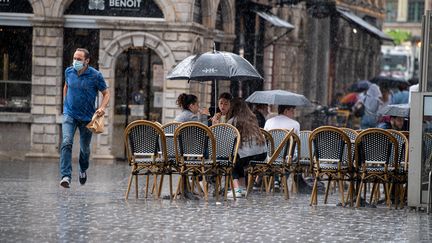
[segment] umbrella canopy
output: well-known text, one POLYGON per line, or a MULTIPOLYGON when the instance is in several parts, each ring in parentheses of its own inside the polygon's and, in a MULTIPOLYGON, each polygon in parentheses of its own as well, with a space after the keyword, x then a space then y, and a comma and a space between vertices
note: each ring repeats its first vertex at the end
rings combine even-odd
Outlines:
POLYGON ((370 81, 366 80, 360 80, 360 81, 353 83, 349 88, 350 91, 355 92, 362 92, 368 89, 371 83, 370 81))
POLYGON ((280 105, 303 106, 312 106, 311 102, 303 95, 287 91, 281 90, 269 90, 267 91, 256 91, 245 100, 248 102, 252 103, 267 104, 280 105))
POLYGON ((387 115, 401 117, 409 117, 409 115, 410 109, 409 104, 395 104, 391 105, 388 105, 384 107, 378 111, 378 114, 383 115, 387 115))
POLYGON ((379 85, 379 86, 396 87, 401 84, 405 84, 409 86, 411 84, 406 80, 401 78, 397 78, 388 76, 379 76, 372 78, 370 81, 379 85))
POLYGON ((201 54, 190 56, 182 61, 167 74, 167 79, 174 80, 193 80, 202 81, 225 80, 237 81, 246 80, 264 80, 258 72, 246 59, 236 54, 228 52, 218 51, 212 51, 201 54))

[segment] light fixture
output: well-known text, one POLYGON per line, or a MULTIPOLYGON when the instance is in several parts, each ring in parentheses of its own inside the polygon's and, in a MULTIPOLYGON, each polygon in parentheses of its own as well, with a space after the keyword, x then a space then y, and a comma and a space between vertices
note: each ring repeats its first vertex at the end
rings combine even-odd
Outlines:
POLYGON ((357 29, 356 28, 352 28, 354 29, 352 30, 354 34, 357 34, 357 29))

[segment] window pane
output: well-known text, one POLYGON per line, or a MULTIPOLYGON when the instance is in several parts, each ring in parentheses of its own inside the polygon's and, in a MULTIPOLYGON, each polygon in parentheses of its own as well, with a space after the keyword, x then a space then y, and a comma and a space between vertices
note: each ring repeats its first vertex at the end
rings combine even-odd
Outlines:
POLYGON ((32 53, 32 28, 26 27, 14 27, 0 26, 0 112, 30 112, 31 88, 32 53))

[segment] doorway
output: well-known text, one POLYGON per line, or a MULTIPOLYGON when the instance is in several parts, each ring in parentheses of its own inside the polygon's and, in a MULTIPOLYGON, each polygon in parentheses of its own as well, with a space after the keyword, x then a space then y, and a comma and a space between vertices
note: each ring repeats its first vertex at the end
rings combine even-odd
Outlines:
POLYGON ((162 60, 153 50, 145 47, 134 48, 133 47, 126 50, 117 57, 115 68, 115 97, 113 127, 113 153, 116 158, 121 159, 125 159, 125 155, 123 139, 123 133, 126 126, 133 121, 143 119, 153 121, 161 122, 162 117, 163 89, 164 76, 162 60))

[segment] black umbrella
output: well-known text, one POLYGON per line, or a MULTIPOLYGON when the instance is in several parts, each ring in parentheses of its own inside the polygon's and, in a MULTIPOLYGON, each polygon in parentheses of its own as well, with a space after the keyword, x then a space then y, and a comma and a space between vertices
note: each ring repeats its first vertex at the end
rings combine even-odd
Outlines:
MULTIPOLYGON (((264 80, 258 72, 246 59, 236 54, 228 52, 219 51, 213 50, 213 51, 187 57, 182 61, 167 74, 167 79, 174 80, 188 80, 207 81, 228 80, 232 81, 255 80, 264 80)), ((215 108, 216 110, 217 98, 217 90, 215 90, 215 108)), ((216 83, 214 87, 217 87, 216 83)))
POLYGON ((377 76, 373 78, 370 81, 379 85, 379 86, 392 87, 397 87, 398 85, 405 84, 409 86, 410 85, 408 81, 404 79, 400 78, 393 77, 389 76, 377 76))

